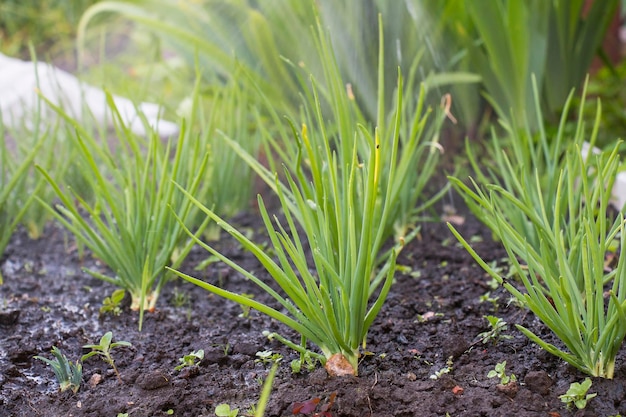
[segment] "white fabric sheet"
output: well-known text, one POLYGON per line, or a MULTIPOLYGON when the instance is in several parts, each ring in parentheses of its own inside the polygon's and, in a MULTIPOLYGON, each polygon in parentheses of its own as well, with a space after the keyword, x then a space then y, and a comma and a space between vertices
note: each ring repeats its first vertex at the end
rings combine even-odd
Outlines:
MULTIPOLYGON (((79 120, 83 117, 84 104, 93 115, 98 123, 111 123, 110 110, 107 105, 104 92, 98 88, 85 84, 69 73, 46 63, 23 61, 0 54, 0 109, 5 126, 16 126, 24 123, 28 124, 35 113, 39 97, 37 93, 37 89, 49 100, 62 108, 69 114, 79 120)), ((136 108, 129 99, 118 96, 113 96, 114 102, 124 121, 135 134, 146 135, 144 126, 137 113, 137 109, 145 115, 151 127, 157 131, 160 136, 171 136, 177 134, 178 126, 174 123, 160 119, 161 110, 158 104, 150 103, 141 103, 136 108)), ((51 116, 55 113, 49 110, 41 112, 44 119, 51 116)), ((46 109, 46 104, 42 102, 42 109, 46 109)))

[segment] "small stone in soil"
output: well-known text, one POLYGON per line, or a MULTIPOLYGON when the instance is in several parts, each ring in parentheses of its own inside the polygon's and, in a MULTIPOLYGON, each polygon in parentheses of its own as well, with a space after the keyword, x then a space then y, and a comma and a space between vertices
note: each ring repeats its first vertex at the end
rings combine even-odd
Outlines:
POLYGON ((200 363, 201 366, 205 366, 208 364, 216 363, 222 365, 228 362, 228 356, 224 355, 223 351, 206 351, 204 358, 200 363))
POLYGON ((255 357, 257 352, 259 351, 259 347, 257 345, 249 343, 238 343, 232 347, 232 353, 235 354, 241 354, 253 357, 255 357))
POLYGON ((149 373, 143 374, 138 377, 136 382, 139 387, 145 390, 152 390, 160 388, 165 386, 169 384, 170 379, 168 375, 161 371, 157 370, 149 373))
POLYGON ((6 311, 0 312, 0 325, 6 326, 10 326, 16 324, 20 314, 20 310, 12 310, 10 311, 6 311))
POLYGON ((506 395, 511 398, 514 398, 517 394, 519 390, 519 386, 518 386, 517 382, 511 382, 505 385, 501 384, 496 385, 496 390, 506 395))
POLYGON ((92 375, 89 380, 88 383, 91 387, 94 387, 98 385, 102 380, 102 375, 98 374, 100 373, 96 373, 92 375))
POLYGON ((549 393, 550 389, 553 384, 553 381, 549 375, 544 371, 529 371, 524 379, 525 383, 530 390, 541 395, 546 395, 549 393))
POLYGON ((459 335, 452 335, 446 339, 444 347, 444 355, 447 357, 451 357, 455 359, 461 356, 470 346, 470 345, 464 337, 459 335))

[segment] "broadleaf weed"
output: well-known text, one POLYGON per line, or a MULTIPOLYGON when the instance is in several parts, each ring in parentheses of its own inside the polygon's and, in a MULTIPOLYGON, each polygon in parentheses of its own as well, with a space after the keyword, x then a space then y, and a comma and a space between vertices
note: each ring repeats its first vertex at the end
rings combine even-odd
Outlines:
POLYGON ((495 316, 488 315, 484 317, 487 321, 489 325, 489 330, 482 332, 478 335, 478 339, 482 341, 483 344, 490 342, 496 343, 501 340, 506 339, 512 339, 512 336, 504 334, 505 331, 508 330, 508 326, 507 322, 500 318, 495 316))
POLYGON ((125 290, 121 289, 116 289, 110 296, 105 298, 102 305, 99 310, 100 315, 109 314, 116 316, 119 316, 122 312, 120 305, 125 295, 125 290))
POLYGON ((493 370, 490 370, 487 375, 488 378, 492 378, 496 377, 500 379, 500 384, 506 385, 512 382, 516 382, 517 378, 515 374, 506 375, 506 361, 496 364, 493 370))
POLYGON ((111 353, 112 350, 118 347, 130 347, 133 345, 126 341, 122 341, 112 342, 113 337, 112 332, 106 332, 100 339, 99 344, 92 344, 84 345, 83 348, 87 349, 91 349, 91 351, 81 357, 81 362, 83 362, 89 358, 96 355, 100 356, 102 360, 111 366, 114 371, 119 382, 122 382, 121 377, 111 353))
POLYGON ((175 367, 174 370, 179 371, 187 367, 192 367, 197 366, 202 359, 204 359, 204 349, 198 349, 200 350, 190 352, 189 354, 185 355, 179 359, 180 364, 175 367))
POLYGON ((592 382, 590 378, 585 378, 584 382, 578 383, 572 383, 565 394, 559 396, 562 402, 566 404, 567 408, 570 409, 574 406, 578 409, 583 409, 587 406, 587 402, 591 399, 597 396, 597 393, 593 393, 587 394, 592 385, 592 382))

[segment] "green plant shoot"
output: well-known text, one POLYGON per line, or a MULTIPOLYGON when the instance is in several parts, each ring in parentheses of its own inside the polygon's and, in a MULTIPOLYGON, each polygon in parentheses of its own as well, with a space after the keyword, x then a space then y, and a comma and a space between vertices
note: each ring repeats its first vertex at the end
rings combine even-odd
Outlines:
POLYGON ((517 378, 515 374, 506 375, 506 361, 496 364, 494 369, 489 371, 487 375, 488 378, 492 378, 496 377, 500 378, 500 384, 506 385, 512 382, 516 382, 517 378))
POLYGON ((560 396, 559 397, 563 403, 565 403, 568 408, 572 408, 574 405, 578 409, 583 409, 587 406, 587 402, 591 399, 597 396, 597 393, 593 393, 587 394, 592 385, 592 382, 590 378, 586 378, 582 383, 572 383, 566 393, 560 396))
POLYGON ((216 406, 215 413, 216 417, 237 417, 239 413, 239 409, 235 408, 235 409, 231 408, 229 404, 224 403, 216 406))
POLYGON ((111 366, 115 373, 119 382, 122 382, 120 374, 111 355, 111 351, 115 348, 120 347, 130 347, 133 345, 126 341, 122 341, 112 342, 112 332, 106 332, 101 338, 98 344, 92 344, 84 345, 83 348, 92 350, 88 353, 82 356, 81 361, 83 362, 89 358, 96 355, 100 356, 105 362, 111 366))
POLYGON ((197 366, 204 357, 204 349, 199 349, 188 354, 179 359, 180 364, 174 368, 177 372, 184 368, 197 366))
POLYGON ((75 393, 79 391, 82 380, 82 364, 78 361, 75 363, 71 363, 63 353, 55 346, 53 346, 52 353, 55 359, 51 360, 41 356, 35 356, 35 359, 38 359, 46 363, 51 366, 59 384, 60 390, 62 392, 70 389, 75 393))
POLYGON ((485 344, 491 341, 495 344, 500 340, 505 339, 511 339, 512 336, 504 334, 505 331, 508 330, 508 326, 507 322, 500 318, 495 316, 489 315, 485 317, 489 324, 489 330, 482 332, 477 337, 485 344))
POLYGON ((125 295, 125 290, 121 289, 115 289, 110 297, 106 297, 103 301, 103 305, 100 307, 99 311, 100 315, 109 314, 116 316, 120 315, 122 312, 120 305, 125 295))
MULTIPOLYGON (((8 133, 0 117, 0 231, 0 258, 2 257, 11 237, 18 225, 27 214, 37 194, 37 190, 41 188, 42 183, 33 184, 32 171, 33 162, 44 144, 50 138, 38 130, 26 136, 35 139, 29 143, 15 142, 9 139, 8 133)), ((3 278, 0 270, 0 284, 4 283, 3 278)), ((38 123, 38 112, 34 123, 38 123)))

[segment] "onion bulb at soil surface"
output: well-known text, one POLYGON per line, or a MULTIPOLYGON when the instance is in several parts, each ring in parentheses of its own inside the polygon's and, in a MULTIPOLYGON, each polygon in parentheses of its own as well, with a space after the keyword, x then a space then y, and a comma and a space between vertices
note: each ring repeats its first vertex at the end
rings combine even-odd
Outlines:
POLYGON ((329 358, 324 366, 330 376, 334 377, 350 375, 357 376, 356 369, 348 360, 344 355, 340 353, 336 353, 329 358))

